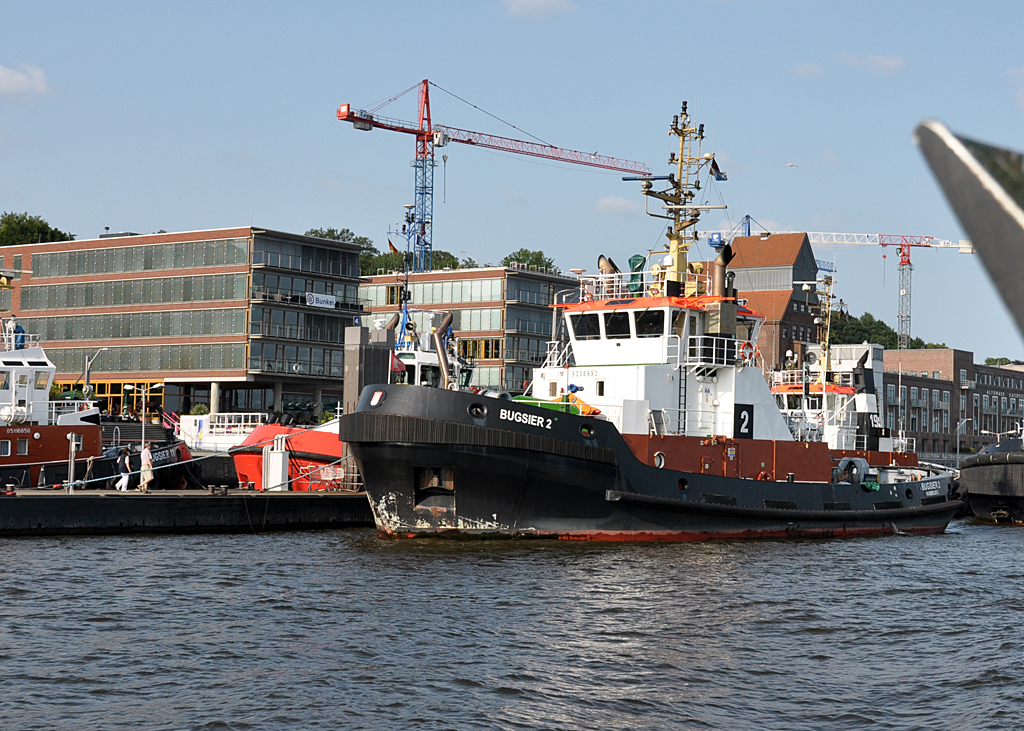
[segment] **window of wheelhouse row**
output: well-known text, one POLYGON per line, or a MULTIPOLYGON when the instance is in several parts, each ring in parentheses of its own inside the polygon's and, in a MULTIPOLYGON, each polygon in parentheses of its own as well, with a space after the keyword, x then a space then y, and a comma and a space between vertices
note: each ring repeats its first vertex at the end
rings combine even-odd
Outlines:
POLYGON ((11 452, 11 444, 10 440, 0 440, 0 457, 6 457, 10 456, 11 452))
POLYGON ((635 325, 637 337, 659 337, 664 335, 665 319, 665 310, 655 310, 635 311, 635 325))
POLYGON ((600 339, 600 327, 599 318, 596 313, 583 313, 569 316, 575 338, 579 340, 600 339))
POLYGON ((34 375, 34 388, 37 390, 45 390, 48 384, 49 376, 48 371, 36 371, 34 375))
POLYGON ((606 337, 610 339, 617 339, 628 338, 631 336, 628 310, 619 312, 608 312, 604 313, 606 337))
POLYGON ((0 390, 9 390, 10 384, 10 371, 0 371, 0 390))

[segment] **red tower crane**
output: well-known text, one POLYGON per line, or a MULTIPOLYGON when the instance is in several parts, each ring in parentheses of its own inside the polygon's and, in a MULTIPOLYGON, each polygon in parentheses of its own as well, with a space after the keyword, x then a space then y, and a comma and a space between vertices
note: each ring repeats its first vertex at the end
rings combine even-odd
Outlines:
POLYGON ((911 248, 916 247, 945 248, 955 248, 961 253, 973 254, 975 249, 969 240, 952 241, 928 236, 916 236, 873 234, 855 234, 807 232, 810 244, 852 244, 890 246, 898 247, 900 260, 898 265, 899 281, 898 346, 900 350, 909 347, 911 311, 911 283, 913 267, 911 260, 911 248))
POLYGON ((640 175, 650 175, 651 171, 645 164, 601 155, 559 148, 547 144, 530 142, 433 124, 431 117, 429 91, 430 82, 425 79, 419 83, 419 120, 415 123, 392 119, 361 110, 354 110, 350 104, 341 104, 337 112, 337 119, 352 123, 355 129, 366 131, 376 128, 411 134, 416 137, 416 156, 413 163, 416 173, 415 204, 407 219, 407 232, 413 260, 412 271, 428 271, 432 265, 432 240, 431 231, 433 186, 434 148, 444 146, 450 142, 457 142, 491 149, 640 175))

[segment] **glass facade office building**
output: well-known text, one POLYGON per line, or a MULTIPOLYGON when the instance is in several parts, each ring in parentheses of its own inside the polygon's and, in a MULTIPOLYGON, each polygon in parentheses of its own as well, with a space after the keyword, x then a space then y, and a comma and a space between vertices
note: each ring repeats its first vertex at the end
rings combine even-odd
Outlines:
POLYGON ((105 236, 98 239, 11 247, 0 253, 0 265, 27 270, 15 281, 9 308, 28 332, 39 334, 58 371, 57 382, 70 385, 81 379, 87 359, 92 358, 91 377, 96 396, 113 413, 128 407, 142 385, 164 383, 149 397, 171 412, 186 413, 199 402, 219 411, 274 410, 312 418, 320 406, 332 409, 342 393, 344 331, 360 314, 357 246, 269 230, 247 227, 196 232, 105 236))
POLYGON ((406 287, 410 298, 410 315, 419 333, 424 334, 440 323, 440 312, 451 311, 453 316, 452 328, 457 339, 460 354, 476 363, 472 384, 521 393, 532 378, 533 369, 543 363, 552 326, 552 305, 557 297, 560 302, 578 295, 578 279, 554 273, 524 268, 487 267, 474 269, 443 270, 410 274, 407 281, 404 273, 378 274, 362 285, 362 295, 374 321, 383 322, 398 310, 406 287))

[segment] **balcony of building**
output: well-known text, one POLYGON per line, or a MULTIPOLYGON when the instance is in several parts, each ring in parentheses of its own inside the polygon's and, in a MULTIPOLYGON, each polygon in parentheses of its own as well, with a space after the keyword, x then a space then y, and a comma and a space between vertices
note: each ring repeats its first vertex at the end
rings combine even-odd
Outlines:
POLYGON ((343 378, 344 374, 344 367, 342 363, 328 365, 323 363, 315 363, 309 360, 286 358, 268 358, 251 356, 248 360, 248 372, 260 374, 289 375, 293 376, 343 378))
POLYGON ((279 324, 270 324, 262 322, 250 322, 250 335, 254 337, 268 337, 286 340, 293 340, 323 344, 344 345, 344 334, 342 329, 320 328, 279 324))

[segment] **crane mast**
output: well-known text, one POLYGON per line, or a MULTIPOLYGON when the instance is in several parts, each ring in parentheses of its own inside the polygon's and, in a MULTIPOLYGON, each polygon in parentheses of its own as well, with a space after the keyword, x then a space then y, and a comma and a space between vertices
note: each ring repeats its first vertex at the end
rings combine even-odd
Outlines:
POLYGON ((431 116, 429 92, 430 81, 423 79, 419 85, 419 111, 417 123, 413 123, 392 119, 361 110, 354 110, 350 104, 341 104, 336 114, 339 120, 352 123, 356 130, 369 131, 375 128, 412 134, 416 141, 416 155, 412 164, 415 171, 415 195, 413 208, 406 218, 405 233, 412 259, 411 264, 412 271, 429 271, 432 267, 433 176, 435 166, 435 147, 443 147, 452 141, 490 149, 617 171, 649 175, 650 169, 642 163, 535 143, 433 124, 431 116))

